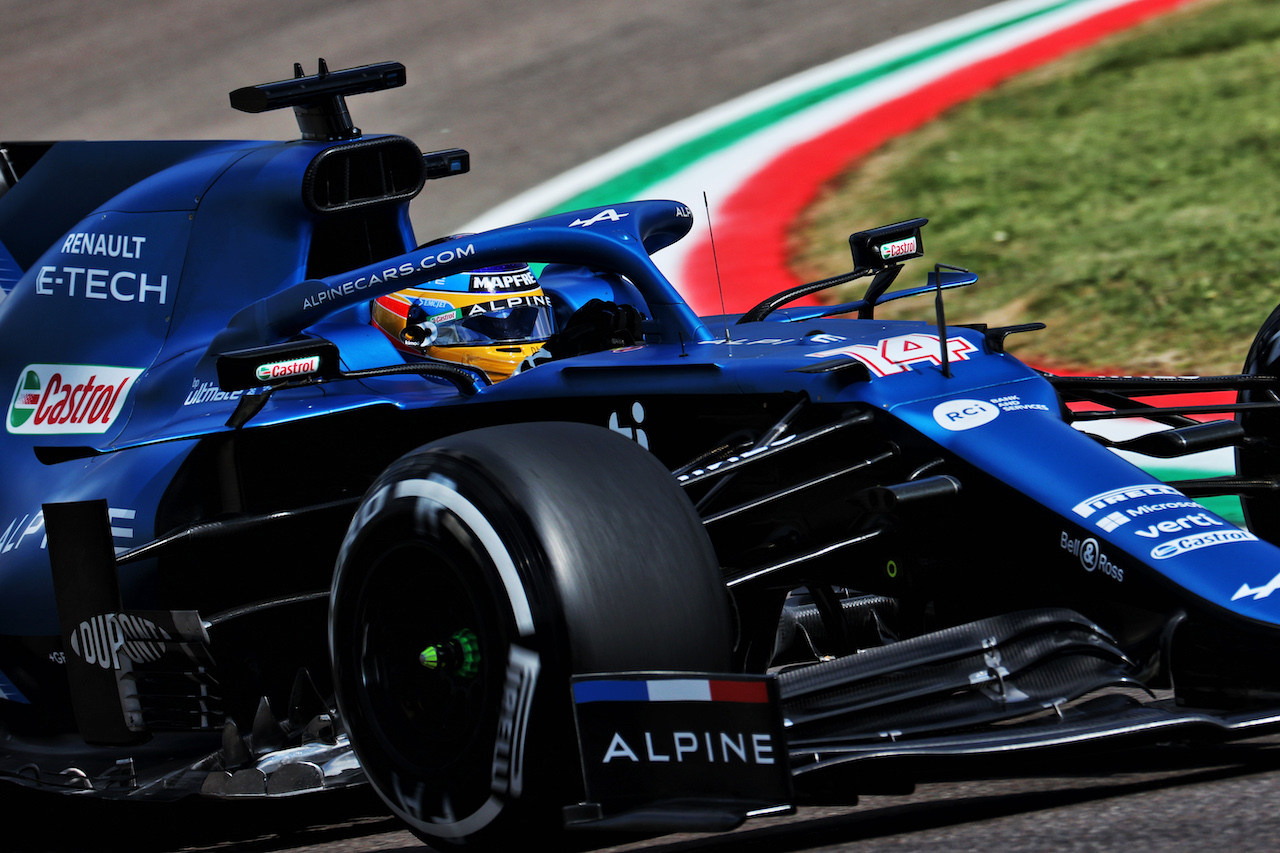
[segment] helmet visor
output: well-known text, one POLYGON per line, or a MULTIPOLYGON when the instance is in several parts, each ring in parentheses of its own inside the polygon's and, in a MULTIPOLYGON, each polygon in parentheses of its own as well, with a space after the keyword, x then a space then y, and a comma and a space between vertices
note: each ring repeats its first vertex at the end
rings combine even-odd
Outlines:
POLYGON ((460 307, 428 317, 437 330, 432 346, 479 345, 510 343, 528 343, 545 341, 554 331, 554 319, 548 297, 541 293, 503 297, 460 307))

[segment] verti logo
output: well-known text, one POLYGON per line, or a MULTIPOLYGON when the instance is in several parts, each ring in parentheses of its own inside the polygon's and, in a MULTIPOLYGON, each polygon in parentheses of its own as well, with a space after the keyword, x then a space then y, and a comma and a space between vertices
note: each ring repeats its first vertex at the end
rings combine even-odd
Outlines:
POLYGON ((10 407, 6 426, 9 432, 19 434, 95 434, 106 432, 115 421, 134 382, 143 371, 139 369, 113 366, 30 364, 21 371, 10 407))

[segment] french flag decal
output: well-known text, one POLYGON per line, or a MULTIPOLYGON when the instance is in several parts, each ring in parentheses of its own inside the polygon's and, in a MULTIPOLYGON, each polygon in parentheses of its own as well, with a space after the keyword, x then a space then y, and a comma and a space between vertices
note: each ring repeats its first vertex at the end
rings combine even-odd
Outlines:
POLYGON ((597 680, 576 682, 573 686, 575 703, 580 704, 599 702, 714 702, 769 703, 767 684, 761 680, 744 681, 713 679, 661 679, 657 680, 597 680))
POLYGON ((724 814, 726 809, 744 816, 763 810, 790 809, 793 799, 787 746, 776 679, 768 675, 734 675, 711 672, 649 672, 601 673, 572 677, 573 710, 587 801, 615 811, 652 807, 660 803, 677 802, 687 811, 693 804, 707 802, 708 814, 724 814))

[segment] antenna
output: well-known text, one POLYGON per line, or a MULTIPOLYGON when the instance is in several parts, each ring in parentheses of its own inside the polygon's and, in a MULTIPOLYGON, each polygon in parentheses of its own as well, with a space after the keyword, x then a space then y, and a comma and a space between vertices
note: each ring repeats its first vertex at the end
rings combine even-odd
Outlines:
POLYGON ((949 351, 943 297, 942 270, 964 273, 968 271, 958 267, 936 263, 934 274, 936 287, 935 306, 936 317, 941 353, 941 367, 944 378, 951 378, 949 363, 949 351))
POLYGON ((730 342, 730 336, 724 299, 723 286, 718 265, 718 257, 716 252, 707 192, 703 191, 704 207, 706 212, 709 237, 713 258, 713 264, 715 272, 720 301, 722 316, 726 318, 724 331, 726 344, 730 342))

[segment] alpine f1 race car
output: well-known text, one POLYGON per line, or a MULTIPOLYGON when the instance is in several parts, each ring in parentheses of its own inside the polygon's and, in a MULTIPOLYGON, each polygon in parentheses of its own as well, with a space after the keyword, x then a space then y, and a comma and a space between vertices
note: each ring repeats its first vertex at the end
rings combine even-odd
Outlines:
POLYGON ((1196 738, 1242 738, 1280 727, 1280 383, 1280 312, 1264 323, 1238 376, 1165 378, 1048 376, 1005 352, 1005 339, 1043 326, 947 325, 943 293, 978 280, 970 271, 935 263, 918 284, 893 288, 906 262, 923 255, 923 218, 851 234, 851 272, 783 292, 738 315, 697 317, 649 257, 688 232, 692 212, 678 201, 631 201, 418 245, 407 209, 427 181, 469 171, 467 151, 423 152, 402 136, 361 135, 344 99, 405 83, 398 62, 318 73, 232 91, 231 106, 251 112, 293 107, 302 133, 297 141, 3 143, 0 207, 0 377, 13 388, 0 441, 0 781, 104 799, 288 796, 367 783, 428 844, 503 849, 514 839, 563 833, 581 847, 623 831, 720 830, 804 803, 848 803, 942 765, 992 774, 1057 753, 1196 738), (1131 462, 1215 451, 1235 454, 1235 474, 1166 483, 1131 462), (936 323, 876 319, 880 304, 914 296, 935 300, 936 323), (803 298, 864 278, 869 284, 855 302, 809 306, 803 298), (1245 527, 1204 506, 1204 499, 1238 498, 1245 527), (1100 420, 1141 426, 1121 433, 1078 427, 1100 420), (1222 391, 1210 404, 1170 396, 1222 391))

